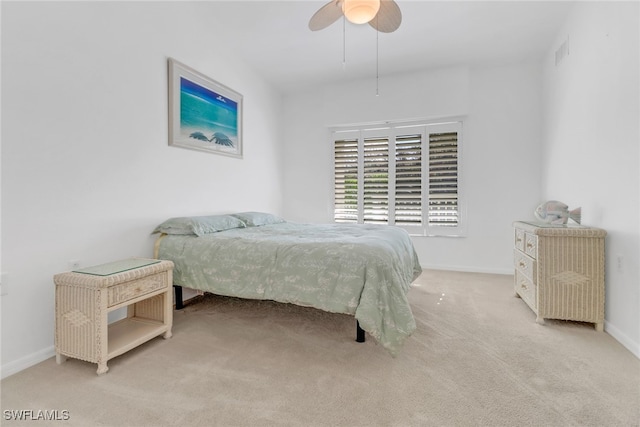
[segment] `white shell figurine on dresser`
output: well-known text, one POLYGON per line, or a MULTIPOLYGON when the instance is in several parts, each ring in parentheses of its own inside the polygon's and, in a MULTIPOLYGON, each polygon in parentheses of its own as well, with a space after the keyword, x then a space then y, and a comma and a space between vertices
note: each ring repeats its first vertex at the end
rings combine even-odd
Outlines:
POLYGON ((579 224, 581 223, 581 208, 579 207, 570 211, 569 212, 568 205, 558 201, 552 200, 539 205, 534 212, 537 219, 544 223, 557 224, 567 224, 569 218, 579 224))
POLYGON ((605 292, 604 273, 605 260, 604 249, 605 230, 574 224, 567 225, 568 217, 580 221, 580 209, 569 211, 566 205, 555 201, 540 205, 536 211, 537 222, 518 221, 513 223, 514 231, 514 259, 515 279, 514 283, 516 296, 521 297, 537 316, 536 322, 544 325, 544 319, 559 319, 594 323, 597 331, 603 331, 604 313, 604 296, 605 292))

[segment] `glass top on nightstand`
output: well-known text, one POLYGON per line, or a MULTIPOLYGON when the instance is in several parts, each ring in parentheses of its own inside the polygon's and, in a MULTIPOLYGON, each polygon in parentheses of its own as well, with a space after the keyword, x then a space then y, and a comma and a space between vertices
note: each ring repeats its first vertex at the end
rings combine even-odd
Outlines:
POLYGON ((521 222, 541 228, 570 228, 568 229, 575 228, 587 228, 587 227, 580 224, 571 223, 563 224, 557 224, 541 222, 533 221, 521 221, 521 222))
POLYGON ((75 270, 72 272, 100 276, 107 276, 138 268, 144 267, 150 265, 159 263, 161 260, 148 259, 132 258, 89 267, 75 270))

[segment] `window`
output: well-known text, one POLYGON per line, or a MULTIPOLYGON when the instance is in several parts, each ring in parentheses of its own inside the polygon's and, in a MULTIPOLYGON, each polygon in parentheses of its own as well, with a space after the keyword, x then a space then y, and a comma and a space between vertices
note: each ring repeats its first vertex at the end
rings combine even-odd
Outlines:
POLYGON ((387 224, 403 227, 413 235, 462 235, 464 223, 459 169, 462 137, 462 121, 423 124, 415 123, 333 130, 334 157, 334 221, 342 223, 387 224))

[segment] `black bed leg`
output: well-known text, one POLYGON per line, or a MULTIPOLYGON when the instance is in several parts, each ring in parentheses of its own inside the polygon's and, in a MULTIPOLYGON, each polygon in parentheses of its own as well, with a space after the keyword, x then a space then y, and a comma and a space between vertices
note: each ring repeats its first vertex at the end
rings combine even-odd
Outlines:
POLYGON ((365 332, 360 326, 358 321, 356 321, 356 341, 360 343, 366 342, 365 341, 365 332))
POLYGON ((183 301, 183 297, 182 286, 174 285, 173 285, 175 293, 175 306, 176 310, 180 310, 184 308, 183 301))

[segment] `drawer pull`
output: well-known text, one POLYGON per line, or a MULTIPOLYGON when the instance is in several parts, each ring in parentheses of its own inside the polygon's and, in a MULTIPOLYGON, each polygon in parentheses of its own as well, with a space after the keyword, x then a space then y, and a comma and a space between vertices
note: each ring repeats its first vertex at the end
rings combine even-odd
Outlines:
POLYGON ((532 248, 533 246, 534 245, 530 242, 527 242, 526 246, 528 247, 526 248, 532 248))
POLYGON ((522 261, 520 261, 519 264, 520 267, 525 268, 526 266, 526 264, 522 261))
POLYGON ((522 240, 522 238, 521 237, 517 237, 516 240, 516 242, 521 242, 522 240))
POLYGON ((521 287, 523 290, 527 290, 528 288, 528 287, 525 283, 521 283, 521 287))

